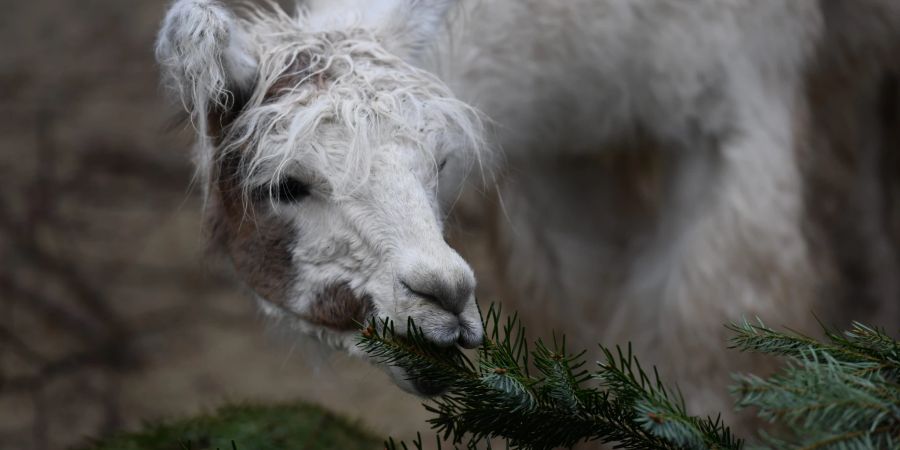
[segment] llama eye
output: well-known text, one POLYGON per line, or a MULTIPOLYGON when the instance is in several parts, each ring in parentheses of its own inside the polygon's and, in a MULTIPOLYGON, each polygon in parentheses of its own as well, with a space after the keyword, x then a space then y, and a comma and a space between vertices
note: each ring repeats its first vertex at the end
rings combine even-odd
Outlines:
POLYGON ((309 186, 293 177, 288 177, 283 179, 273 186, 264 186, 260 188, 260 193, 264 197, 268 198, 273 201, 284 203, 297 203, 310 194, 309 186))
POLYGON ((438 168, 438 172, 444 171, 443 170, 447 164, 448 160, 449 159, 445 158, 439 163, 438 168))

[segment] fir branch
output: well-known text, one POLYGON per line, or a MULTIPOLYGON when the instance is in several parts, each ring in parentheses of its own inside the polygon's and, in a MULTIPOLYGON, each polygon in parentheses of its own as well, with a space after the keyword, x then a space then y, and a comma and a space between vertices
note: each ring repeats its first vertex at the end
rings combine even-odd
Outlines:
POLYGON ((602 386, 625 402, 635 405, 636 419, 647 430, 656 435, 685 448, 708 448, 715 449, 738 448, 742 445, 741 441, 735 439, 719 417, 702 419, 690 416, 687 412, 680 392, 672 392, 666 388, 654 367, 653 379, 646 373, 634 355, 629 344, 627 352, 623 353, 621 348, 617 348, 616 354, 602 347, 606 360, 602 371, 598 373, 602 386))
POLYGON ((753 324, 746 322, 729 327, 738 333, 732 342, 738 349, 785 356, 789 362, 780 372, 766 379, 752 375, 736 375, 738 385, 733 388, 738 408, 757 407, 759 416, 771 422, 786 425, 792 432, 788 439, 778 439, 764 435, 764 440, 770 448, 836 449, 869 449, 898 448, 900 444, 900 387, 897 383, 897 376, 900 371, 900 344, 882 331, 855 322, 849 331, 842 334, 825 329, 826 341, 821 342, 793 332, 783 333, 770 329, 760 322, 753 324))
MULTIPOLYGON (((488 338, 480 350, 475 364, 456 349, 439 349, 432 346, 413 323, 409 323, 407 337, 398 336, 389 322, 367 328, 360 345, 378 361, 403 367, 409 374, 449 386, 448 391, 426 407, 434 416, 429 423, 455 448, 475 448, 499 437, 515 448, 542 449, 571 446, 582 441, 597 440, 625 448, 684 449, 739 449, 743 445, 718 418, 699 418, 688 415, 680 392, 667 388, 654 368, 650 374, 643 369, 629 347, 610 349, 600 346, 604 359, 595 372, 585 368, 584 352, 570 353, 563 338, 534 343, 531 350, 516 316, 501 321, 500 309, 491 307, 484 319, 488 338)), ((759 416, 788 428, 792 435, 780 438, 761 433, 769 448, 854 450, 900 448, 900 344, 882 331, 856 323, 845 334, 826 330, 824 343, 796 332, 778 332, 761 323, 744 322, 728 326, 736 333, 731 344, 742 350, 786 357, 789 363, 775 376, 737 375, 734 390, 739 408, 757 407, 759 416)), ((422 448, 420 438, 410 447, 386 442, 387 449, 422 448)))
MULTIPOLYGON (((502 321, 500 308, 491 307, 484 318, 487 339, 478 352, 477 365, 456 349, 438 349, 426 340, 413 322, 408 323, 406 337, 398 336, 389 322, 374 324, 364 331, 359 345, 376 361, 401 367, 410 375, 448 386, 447 392, 425 407, 435 416, 428 422, 442 437, 453 445, 469 448, 497 438, 504 439, 513 448, 546 449, 571 446, 579 442, 594 440, 615 444, 621 448, 688 449, 739 449, 742 445, 718 419, 700 419, 687 415, 680 395, 674 395, 663 385, 655 371, 652 380, 629 351, 625 353, 616 348, 616 353, 601 347, 606 359, 594 373, 586 369, 585 352, 570 353, 563 338, 554 339, 551 345, 538 340, 530 351, 523 327, 514 315, 502 321), (534 375, 529 372, 530 364, 536 369, 534 375), (599 388, 588 385, 599 380, 599 388)), ((389 449, 408 448, 405 443, 396 444, 390 441, 385 445, 389 449)))
POLYGON ((880 371, 894 381, 900 380, 900 343, 894 340, 883 331, 871 328, 857 322, 853 323, 851 330, 842 335, 823 326, 828 342, 822 342, 798 332, 780 332, 773 330, 757 319, 755 324, 745 320, 738 324, 734 323, 725 326, 736 334, 731 340, 730 348, 735 348, 745 352, 753 352, 797 358, 802 358, 804 352, 811 348, 823 351, 842 361, 863 363, 867 362, 876 364, 862 369, 869 371, 880 371))

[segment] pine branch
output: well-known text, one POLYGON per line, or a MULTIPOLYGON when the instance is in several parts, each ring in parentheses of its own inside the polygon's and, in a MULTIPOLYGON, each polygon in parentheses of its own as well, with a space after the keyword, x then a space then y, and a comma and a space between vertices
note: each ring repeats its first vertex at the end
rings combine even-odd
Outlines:
POLYGON ((826 329, 826 342, 820 342, 794 332, 782 333, 768 328, 761 322, 754 324, 745 321, 728 327, 737 333, 731 344, 742 350, 785 356, 789 361, 783 370, 767 379, 751 375, 737 375, 738 385, 733 388, 739 408, 756 407, 759 416, 771 422, 786 425, 792 431, 789 439, 777 439, 770 436, 762 436, 770 448, 835 449, 867 449, 900 448, 900 386, 897 382, 900 369, 900 344, 882 331, 855 323, 849 331, 842 334, 826 329))
MULTIPOLYGON (((471 448, 497 438, 504 439, 512 448, 545 449, 570 446, 583 441, 598 440, 625 448, 684 449, 739 449, 742 445, 718 419, 701 419, 687 415, 681 395, 673 395, 660 380, 655 371, 652 378, 645 372, 629 349, 625 352, 618 348, 614 351, 601 347, 606 359, 594 372, 586 369, 585 352, 571 353, 566 347, 565 338, 555 339, 551 345, 538 340, 530 351, 523 327, 515 316, 502 320, 499 308, 492 307, 484 317, 487 338, 475 364, 457 349, 438 349, 425 339, 420 329, 409 321, 406 337, 397 336, 390 322, 374 323, 363 332, 359 345, 377 362, 402 367, 411 377, 448 386, 447 392, 425 407, 435 416, 428 422, 451 445, 471 448), (529 365, 534 366, 535 374, 530 373, 529 365)), ((422 448, 420 439, 408 448, 405 443, 385 443, 388 449, 422 448)))
POLYGON ((803 358, 805 352, 812 347, 828 353, 841 361, 865 363, 875 363, 862 370, 879 371, 892 380, 896 381, 900 380, 900 344, 882 331, 873 329, 857 322, 853 323, 851 330, 842 334, 833 331, 823 326, 828 342, 820 342, 799 332, 778 332, 768 327, 759 320, 755 324, 745 320, 739 324, 731 324, 726 327, 737 334, 731 340, 731 348, 736 348, 746 352, 753 352, 797 358, 803 358))
MULTIPOLYGON (((412 322, 407 337, 396 336, 389 322, 367 328, 360 345, 378 361, 403 367, 410 375, 449 386, 448 392, 426 407, 434 416, 429 423, 452 445, 473 448, 501 437, 513 448, 542 449, 571 446, 582 441, 598 440, 624 448, 687 449, 739 449, 743 445, 719 419, 690 417, 679 392, 668 389, 654 369, 651 375, 643 369, 629 348, 601 349, 604 357, 596 371, 587 370, 583 352, 570 353, 563 338, 529 344, 516 316, 501 321, 499 309, 491 308, 484 319, 488 337, 475 364, 456 349, 435 349, 412 322)), ((900 344, 882 331, 856 323, 845 334, 827 330, 823 342, 795 332, 777 332, 761 323, 745 322, 728 326, 736 334, 730 343, 740 350, 787 357, 788 362, 780 372, 768 378, 739 374, 733 392, 738 397, 737 408, 757 407, 759 416, 789 429, 790 435, 781 438, 761 433, 763 441, 771 449, 869 449, 900 448, 900 344)), ((385 446, 399 449, 392 441, 385 446)))

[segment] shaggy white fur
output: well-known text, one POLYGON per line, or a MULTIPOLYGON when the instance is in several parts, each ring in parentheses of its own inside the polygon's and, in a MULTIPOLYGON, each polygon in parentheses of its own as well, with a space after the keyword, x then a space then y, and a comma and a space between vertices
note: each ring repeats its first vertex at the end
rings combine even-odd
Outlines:
POLYGON ((678 381, 695 411, 728 411, 728 373, 752 366, 727 350, 723 323, 754 316, 800 329, 815 330, 812 313, 825 317, 839 308, 822 275, 823 262, 814 258, 810 245, 807 194, 801 170, 802 158, 817 149, 807 149, 809 131, 808 77, 817 71, 819 55, 863 54, 869 64, 884 67, 887 56, 872 49, 897 48, 900 6, 890 1, 822 2, 813 0, 583 1, 503 0, 465 3, 465 19, 455 22, 452 45, 439 48, 439 69, 456 93, 500 123, 499 139, 511 172, 499 189, 509 214, 498 221, 496 260, 511 299, 523 298, 520 307, 586 346, 599 340, 608 344, 632 342, 638 355, 678 381), (650 141, 641 176, 650 180, 641 214, 635 214, 602 176, 616 176, 608 160, 630 158, 607 151, 650 141))
POLYGON ((166 86, 175 92, 186 110, 190 112, 192 121, 199 133, 197 164, 204 188, 208 185, 209 165, 212 161, 212 145, 209 139, 207 113, 212 107, 228 107, 233 101, 233 91, 250 87, 256 76, 256 65, 246 32, 236 25, 236 17, 214 0, 199 0, 190 2, 174 2, 163 23, 156 47, 156 58, 162 67, 163 81, 166 86))
POLYGON ((434 168, 438 168, 440 155, 453 154, 471 163, 477 161, 483 148, 481 120, 474 109, 454 98, 444 84, 433 75, 413 66, 385 50, 371 31, 364 30, 308 32, 310 20, 305 12, 293 20, 257 12, 246 25, 253 36, 260 36, 256 48, 267 49, 258 56, 260 76, 242 115, 233 123, 227 150, 244 151, 249 159, 247 178, 250 185, 279 179, 288 165, 300 161, 305 170, 317 172, 339 198, 364 185, 371 171, 373 149, 386 143, 400 141, 431 159, 434 168), (292 82, 272 97, 272 87, 286 78, 292 82))
POLYGON ((346 11, 334 19, 303 6, 293 18, 272 5, 267 10, 251 7, 238 19, 219 3, 206 0, 180 0, 172 6, 162 28, 156 52, 166 76, 190 112, 200 135, 199 170, 209 193, 209 216, 238 271, 257 292, 266 312, 294 319, 298 328, 352 351, 359 325, 373 315, 393 319, 402 332, 409 316, 425 328, 426 335, 440 344, 478 345, 482 332, 474 299, 475 276, 462 258, 445 243, 442 232, 446 212, 468 171, 482 160, 482 120, 473 108, 453 97, 443 81, 403 59, 420 51, 423 40, 442 21, 445 3, 400 2, 372 17, 371 10, 346 11), (252 78, 242 70, 252 64, 252 78))
MULTIPOLYGON (((238 201, 262 225, 249 234, 233 223, 224 241, 240 272, 257 291, 269 311, 297 318, 298 327, 348 347, 353 332, 329 329, 309 317, 322 317, 321 296, 340 284, 372 304, 372 314, 402 322, 413 316, 438 343, 474 345, 481 335, 473 298, 474 278, 468 265, 442 241, 444 215, 485 148, 504 148, 511 174, 499 186, 510 214, 498 231, 503 277, 528 307, 587 342, 633 343, 643 360, 658 364, 681 384, 694 408, 726 410, 723 386, 734 367, 725 353, 721 323, 753 315, 803 328, 817 308, 818 269, 805 234, 805 202, 800 156, 807 145, 803 131, 811 117, 806 82, 836 19, 819 0, 500 0, 463 2, 410 0, 314 0, 301 4, 293 17, 276 8, 249 7, 240 19, 212 0, 179 0, 174 3, 161 29, 157 51, 166 79, 191 113, 199 132, 198 168, 215 204, 209 214, 228 223, 227 205, 238 201), (638 171, 654 179, 641 216, 624 212, 608 181, 584 171, 609 157, 609 147, 638 141, 651 143, 650 163, 638 171), (243 197, 217 187, 217 174, 233 154, 239 157, 237 176, 243 197), (285 203, 275 193, 287 179, 310 194, 301 201, 285 203), (274 269, 266 258, 287 248, 287 257, 274 269), (260 203, 250 194, 262 187, 270 196, 260 203), (475 107, 494 122, 488 131, 475 107)), ((894 26, 864 27, 850 26, 846 45, 873 46, 895 39, 894 26)), ((900 23, 900 9, 885 0, 864 0, 874 22, 900 23)))

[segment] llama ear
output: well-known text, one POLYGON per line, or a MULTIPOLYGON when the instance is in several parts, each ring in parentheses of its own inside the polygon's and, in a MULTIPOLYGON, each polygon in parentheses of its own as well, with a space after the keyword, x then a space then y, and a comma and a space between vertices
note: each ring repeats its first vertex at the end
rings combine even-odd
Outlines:
POLYGON ((208 133, 206 116, 216 110, 226 112, 235 106, 235 100, 251 90, 257 76, 257 61, 247 32, 235 16, 216 0, 177 0, 171 7, 162 24, 156 47, 156 57, 162 69, 164 81, 176 94, 190 114, 203 135, 208 133))
POLYGON ((385 36, 385 46, 390 50, 400 55, 415 56, 422 51, 436 39, 444 29, 449 12, 460 2, 456 0, 395 0, 396 6, 386 20, 385 26, 382 30, 385 36))

